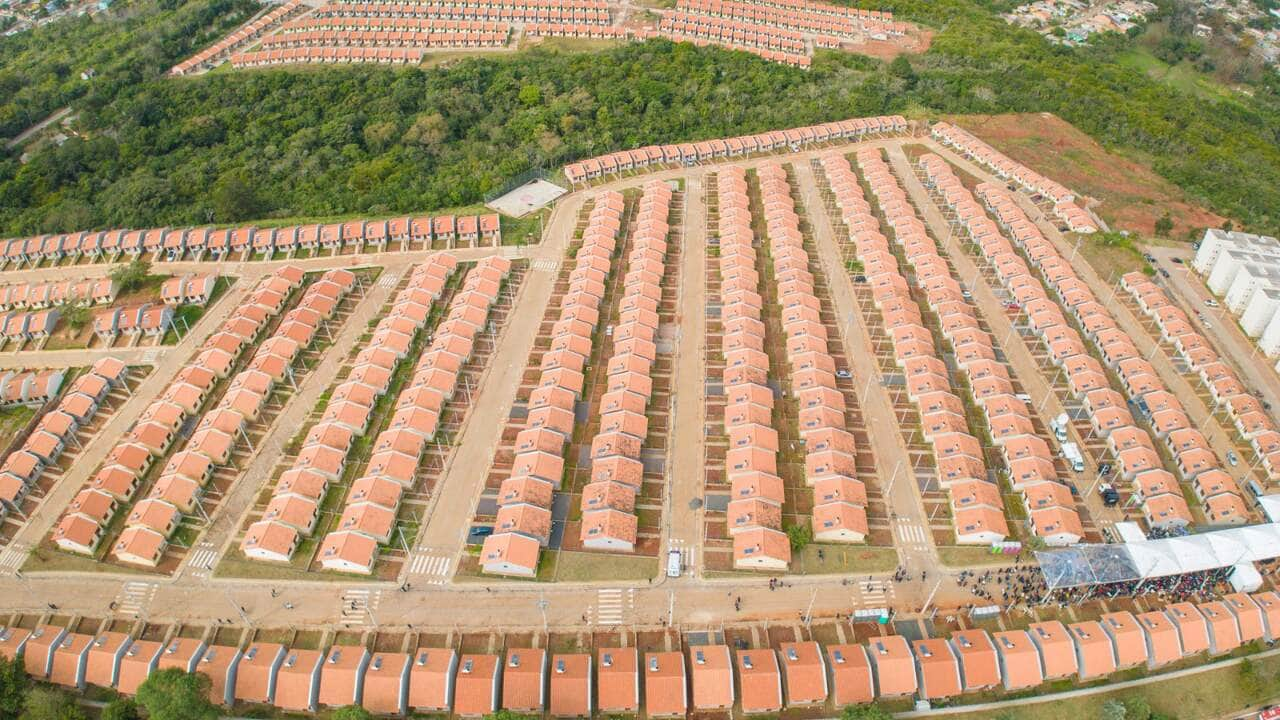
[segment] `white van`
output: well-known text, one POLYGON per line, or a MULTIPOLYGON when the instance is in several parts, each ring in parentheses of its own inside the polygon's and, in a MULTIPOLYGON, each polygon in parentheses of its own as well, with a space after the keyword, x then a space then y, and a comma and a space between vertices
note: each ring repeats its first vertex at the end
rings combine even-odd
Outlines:
POLYGON ((680 551, 676 549, 671 549, 668 554, 667 571, 667 577, 675 578, 681 576, 682 566, 682 559, 680 551))

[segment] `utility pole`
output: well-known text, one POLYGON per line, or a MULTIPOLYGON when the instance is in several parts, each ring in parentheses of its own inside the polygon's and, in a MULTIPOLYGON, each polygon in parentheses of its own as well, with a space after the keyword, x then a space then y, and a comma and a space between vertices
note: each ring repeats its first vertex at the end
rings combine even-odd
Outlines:
POLYGON ((549 606, 548 602, 545 598, 545 594, 540 591, 540 597, 536 604, 541 613, 543 622, 544 634, 548 632, 548 621, 546 611, 549 606))

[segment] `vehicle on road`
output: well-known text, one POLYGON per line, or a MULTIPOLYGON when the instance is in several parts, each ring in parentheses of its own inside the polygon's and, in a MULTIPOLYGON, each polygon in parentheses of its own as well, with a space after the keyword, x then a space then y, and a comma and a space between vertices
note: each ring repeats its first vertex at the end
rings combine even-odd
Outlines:
POLYGON ((1062 443, 1062 456, 1068 463, 1075 472, 1083 472, 1085 469, 1084 458, 1077 444, 1073 442, 1062 443))
POLYGON ((668 577, 675 578, 681 576, 682 566, 682 560, 680 551, 676 549, 670 549, 668 555, 667 567, 666 572, 668 577))
POLYGON ((1111 472, 1113 468, 1111 463, 1102 463, 1098 469, 1098 475, 1101 477, 1107 477, 1111 472))
POLYGON ((1178 257, 1174 257, 1170 259, 1174 263, 1179 265, 1184 264, 1184 260, 1182 258, 1178 257))
POLYGON ((1101 483, 1098 488, 1098 492, 1105 506, 1111 507, 1116 505, 1120 502, 1120 497, 1118 492, 1113 485, 1106 483, 1101 483))
POLYGON ((1213 326, 1211 322, 1207 320, 1203 320, 1202 323, 1205 329, 1212 329, 1213 326))
POLYGON ((1234 467, 1238 465, 1239 461, 1238 456, 1234 450, 1228 450, 1226 454, 1226 458, 1230 466, 1234 467))
POLYGON ((1219 307, 1219 303, 1215 300, 1211 298, 1204 298, 1204 305, 1208 307, 1213 308, 1219 307))
POLYGON ((1050 420, 1050 426, 1055 436, 1060 443, 1067 441, 1067 429, 1069 422, 1069 418, 1065 412, 1050 420))
POLYGON ((852 376, 849 370, 844 368, 838 368, 835 373, 836 377, 843 378, 851 378, 852 376))
POLYGON ((1171 277, 1169 272, 1165 269, 1160 267, 1159 271, 1162 277, 1167 278, 1171 277))

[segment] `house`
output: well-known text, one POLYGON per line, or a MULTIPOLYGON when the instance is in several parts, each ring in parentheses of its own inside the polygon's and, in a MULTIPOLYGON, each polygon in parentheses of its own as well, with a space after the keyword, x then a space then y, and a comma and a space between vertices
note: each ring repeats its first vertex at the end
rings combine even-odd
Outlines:
POLYGON ((375 539, 357 532, 349 531, 335 531, 326 535, 320 549, 321 566, 327 570, 368 575, 372 573, 378 552, 378 545, 375 539))
POLYGON ((23 652, 23 663, 27 674, 36 679, 44 679, 48 678, 52 668, 55 650, 66 634, 66 628, 46 624, 37 626, 27 638, 23 652))
POLYGON ((362 682, 361 704, 365 709, 377 714, 403 715, 407 712, 410 675, 410 656, 406 653, 375 653, 366 665, 362 682))
POLYGON ((165 647, 160 642, 140 639, 132 642, 120 660, 116 688, 122 695, 131 695, 136 694, 137 689, 157 666, 159 658, 165 647))
POLYGON ((323 706, 338 707, 361 704, 363 687, 362 683, 366 668, 370 660, 370 655, 367 649, 357 646, 335 647, 328 649, 320 666, 319 690, 316 700, 318 704, 323 706))
POLYGON ((414 654, 410 668, 408 706, 419 712, 429 712, 434 711, 449 712, 453 705, 454 679, 457 668, 458 656, 454 650, 445 648, 419 648, 414 654))
POLYGON ((454 714, 465 717, 473 717, 491 714, 498 710, 503 668, 503 663, 498 655, 486 655, 468 654, 462 656, 455 678, 454 693, 454 714))
POLYGON ((791 561, 791 550, 788 536, 779 530, 760 527, 734 535, 734 567, 742 569, 784 570, 791 561))
POLYGON ((80 633, 66 633, 53 649, 48 680, 54 684, 83 690, 85 683, 85 673, 89 651, 94 641, 94 636, 80 633))
POLYGON ((744 713, 779 712, 783 706, 782 677, 776 652, 770 648, 737 651, 737 672, 741 689, 741 706, 744 713))
POLYGON ((522 712, 541 712, 546 706, 547 674, 548 652, 543 649, 524 648, 509 650, 503 671, 502 692, 502 709, 522 712))
POLYGON ((52 535, 52 539, 59 548, 71 552, 87 555, 94 555, 98 546, 105 532, 105 527, 79 513, 64 516, 59 522, 52 535))
MULTIPOLYGON (((601 712, 611 713, 634 712, 640 710, 640 667, 639 654, 633 646, 623 648, 597 648, 596 653, 596 701, 601 712)), ((555 701, 554 691, 552 695, 553 705, 555 701)))
POLYGON ((645 654, 644 675, 645 709, 648 715, 654 717, 683 717, 688 709, 688 685, 685 658, 682 652, 660 652, 645 654))
POLYGON ((872 638, 867 644, 867 653, 876 683, 877 697, 890 697, 914 694, 918 687, 915 659, 905 638, 895 635, 872 638))
POLYGON ((1215 655, 1228 653, 1242 644, 1241 633, 1235 617, 1223 601, 1214 601, 1199 604, 1195 606, 1204 617, 1209 639, 1209 652, 1215 655))
POLYGON ((1044 679, 1050 680, 1063 678, 1078 674, 1079 667, 1074 644, 1066 628, 1060 621, 1044 621, 1030 624, 1028 634, 1039 653, 1044 679))
POLYGON ((735 700, 733 667, 728 646, 722 645, 704 645, 689 648, 691 693, 693 709, 700 710, 727 709, 733 707, 735 700))
POLYGON ((1115 649, 1110 638, 1097 621, 1086 621, 1068 625, 1068 634, 1072 641, 1077 662, 1079 676, 1081 680, 1087 680, 1107 675, 1117 670, 1115 649))
POLYGON ((89 650, 84 676, 84 683, 101 687, 115 687, 118 679, 121 660, 133 641, 128 634, 117 632, 103 632, 95 638, 89 650))
POLYGON ((236 684, 238 667, 242 655, 238 647, 222 645, 214 645, 205 648, 196 666, 196 671, 208 676, 211 682, 209 693, 209 700, 216 704, 231 705, 234 701, 234 693, 236 684))
POLYGON ((1165 614, 1177 632, 1181 645, 1183 657, 1210 650, 1209 628, 1206 619, 1194 605, 1188 602, 1168 604, 1165 609, 1165 614))
POLYGON ((156 567, 162 557, 167 546, 166 536, 149 527, 139 525, 128 527, 122 532, 113 549, 113 553, 117 559, 123 562, 151 567, 156 567))
POLYGON ((999 664, 1000 675, 1006 690, 1017 690, 1037 686, 1043 682, 1044 675, 1039 652, 1028 633, 1020 630, 994 632, 993 638, 999 664))
POLYGON ((240 545, 241 551, 248 557, 253 559, 277 562, 288 562, 301 540, 301 536, 296 529, 279 522, 265 521, 261 520, 250 525, 240 545))
POLYGON ((1099 623, 1112 642, 1117 669, 1123 669, 1146 663, 1148 659, 1146 639, 1142 629, 1133 614, 1126 611, 1103 614, 1099 623))
POLYGON ((961 694, 963 687, 959 662, 951 646, 946 640, 939 638, 914 641, 915 668, 920 680, 920 696, 928 700, 941 699, 961 694))
MULTIPOLYGON (((830 685, 833 690, 832 699, 839 706, 873 702, 876 695, 874 674, 865 646, 855 644, 829 645, 826 650, 830 677, 830 685)), ((792 704, 789 690, 788 705, 792 704)))
POLYGON ((233 700, 243 702, 269 705, 274 702, 276 691, 278 674, 288 653, 282 644, 265 642, 256 642, 244 650, 236 666, 234 682, 230 684, 233 700))
POLYGON ((552 660, 549 686, 550 702, 550 715, 557 717, 580 717, 589 718, 592 714, 592 655, 584 653, 578 654, 556 654, 552 660))
POLYGON ((291 649, 287 653, 277 672, 273 703, 275 707, 288 711, 301 712, 311 712, 316 709, 320 682, 321 666, 326 656, 319 651, 311 650, 291 649))
POLYGON ((1137 615, 1136 621, 1143 634, 1149 669, 1183 658, 1183 650, 1178 631, 1163 611, 1152 611, 1137 615))
POLYGON ((1000 683, 1001 678, 997 653, 989 635, 984 630, 975 629, 955 632, 949 638, 951 647, 960 664, 963 691, 968 692, 990 688, 1000 683))

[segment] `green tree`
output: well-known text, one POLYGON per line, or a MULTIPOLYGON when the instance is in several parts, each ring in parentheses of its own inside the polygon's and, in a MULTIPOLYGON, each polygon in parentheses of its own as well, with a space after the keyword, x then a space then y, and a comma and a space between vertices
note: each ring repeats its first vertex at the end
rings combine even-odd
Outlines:
POLYGON ((58 689, 45 687, 36 687, 31 690, 26 699, 24 710, 18 720, 85 720, 86 716, 70 695, 66 692, 58 689))
POLYGON ((209 699, 211 684, 209 677, 203 673, 189 674, 176 667, 154 672, 139 686, 136 697, 139 705, 144 709, 149 720, 217 720, 219 712, 209 699))
POLYGON ((120 293, 128 292, 142 287, 150 276, 150 263, 143 260, 134 260, 127 264, 119 266, 112 270, 110 277, 116 283, 120 293))
POLYGON ((103 708, 100 716, 100 720, 140 720, 140 715, 136 704, 132 698, 118 696, 107 703, 103 708))
POLYGON ((1127 720, 1127 709, 1123 703, 1114 699, 1109 699, 1102 705, 1098 720, 1127 720))
POLYGON ((59 313, 61 318, 71 330, 77 332, 84 328, 90 321, 92 316, 88 306, 80 304, 64 304, 59 307, 59 313))
POLYGON ((812 527, 807 523, 800 523, 787 526, 786 531, 793 552, 798 552, 804 549, 813 540, 812 527))
POLYGON ((1243 694, 1252 699, 1261 699, 1266 693, 1268 684, 1267 680, 1262 674, 1258 666, 1249 658, 1244 658, 1237 666, 1237 683, 1243 694))
POLYGON ((372 720, 374 716, 367 710, 360 706, 356 706, 352 705, 343 707, 334 712, 331 716, 332 720, 372 720))
POLYGON ((1125 716, 1125 720, 1151 720, 1153 714, 1149 703, 1145 697, 1138 695, 1135 695, 1124 698, 1122 701, 1126 711, 1125 716))
POLYGON ((22 711, 31 683, 23 667, 22 657, 10 660, 0 656, 0 720, 15 720, 22 711))
POLYGON ((1154 227, 1155 234, 1160 237, 1168 237, 1172 231, 1174 226, 1170 213, 1166 211, 1160 218, 1156 220, 1154 227))
POLYGON ((254 217, 259 211, 260 207, 257 194, 246 172, 232 172, 222 175, 215 184, 212 193, 215 217, 218 221, 227 223, 240 221, 254 217))
POLYGON ((841 720, 892 720, 892 714, 875 703, 870 704, 845 706, 841 713, 841 720))

